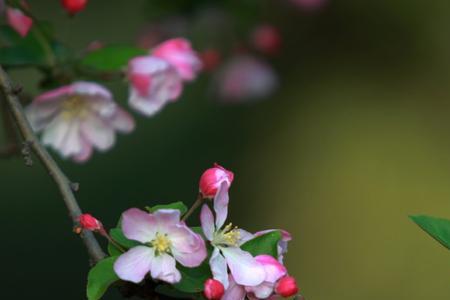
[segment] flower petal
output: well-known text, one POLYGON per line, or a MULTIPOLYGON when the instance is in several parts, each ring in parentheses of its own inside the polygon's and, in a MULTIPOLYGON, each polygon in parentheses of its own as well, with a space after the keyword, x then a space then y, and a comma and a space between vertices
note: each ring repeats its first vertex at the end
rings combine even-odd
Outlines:
POLYGON ((104 151, 112 147, 115 142, 115 134, 113 128, 109 125, 96 114, 92 113, 84 119, 82 123, 82 127, 83 136, 98 149, 104 151))
POLYGON ((59 102, 49 102, 40 104, 34 103, 28 106, 25 111, 28 120, 34 131, 38 132, 45 128, 52 121, 55 116, 59 111, 60 107, 59 102))
POLYGON ((261 284, 264 280, 266 275, 263 266, 252 257, 251 254, 236 247, 223 247, 221 249, 233 277, 237 283, 246 286, 255 286, 261 284))
POLYGON ((202 229, 204 234, 206 238, 210 241, 213 239, 213 235, 215 230, 214 219, 214 217, 211 210, 208 206, 207 204, 204 204, 201 211, 201 215, 200 216, 202 229))
POLYGON ((265 282, 275 283, 276 282, 282 277, 286 275, 287 271, 285 267, 276 259, 269 255, 259 255, 255 257, 255 260, 259 262, 263 267, 266 273, 265 282))
POLYGON ((222 300, 244 300, 246 295, 246 292, 243 286, 237 284, 234 280, 232 276, 230 275, 229 283, 229 287, 226 289, 225 293, 222 298, 222 300))
POLYGON ((118 107, 116 112, 115 114, 110 121, 113 127, 120 132, 127 133, 133 131, 135 127, 135 123, 133 118, 129 113, 122 109, 118 107))
POLYGON ((224 285, 225 289, 228 287, 229 283, 228 279, 229 275, 228 274, 227 263, 225 259, 220 252, 219 248, 214 248, 214 249, 209 262, 213 276, 213 278, 219 281, 224 285))
POLYGON ((152 259, 150 268, 151 270, 151 274, 152 278, 161 280, 170 283, 176 283, 181 280, 181 276, 180 272, 176 268, 176 264, 175 259, 171 256, 167 254, 161 254, 156 256, 152 259))
POLYGON ((160 209, 153 213, 154 217, 155 217, 157 230, 160 233, 168 233, 170 227, 180 222, 180 211, 175 209, 160 209))
POLYGON ((136 208, 132 208, 125 211, 122 215, 122 229, 125 236, 129 239, 138 241, 142 243, 151 242, 149 241, 153 240, 156 234, 156 221, 154 216, 148 213, 136 208))
POLYGON ((270 297, 270 296, 273 292, 275 284, 267 282, 263 282, 263 283, 257 286, 245 287, 245 290, 249 293, 253 294, 255 297, 255 299, 266 299, 270 297))
POLYGON ((77 155, 82 152, 82 143, 80 131, 80 124, 78 120, 74 120, 68 121, 64 119, 61 115, 52 120, 52 121, 46 128, 42 137, 42 141, 44 145, 49 145, 61 153, 62 156, 66 158, 73 155, 77 155))
POLYGON ((82 148, 81 152, 73 157, 74 161, 79 162, 77 163, 82 163, 88 160, 91 156, 93 152, 93 146, 82 137, 81 139, 82 143, 82 148))
POLYGON ((154 257, 154 252, 151 248, 144 246, 138 246, 131 249, 125 253, 120 256, 117 260, 114 265, 114 270, 120 279, 131 282, 138 283, 142 281, 146 275, 150 270, 152 258, 154 257))
POLYGON ((207 255, 206 247, 204 241, 200 235, 195 233, 190 229, 183 223, 172 226, 168 235, 172 245, 171 249, 172 253, 176 260, 184 266, 189 267, 196 267, 200 265, 205 259, 207 255))
POLYGON ((216 213, 216 228, 219 229, 222 227, 226 220, 228 212, 228 208, 229 198, 228 194, 229 184, 225 181, 223 181, 220 186, 215 197, 214 198, 214 209, 216 213))

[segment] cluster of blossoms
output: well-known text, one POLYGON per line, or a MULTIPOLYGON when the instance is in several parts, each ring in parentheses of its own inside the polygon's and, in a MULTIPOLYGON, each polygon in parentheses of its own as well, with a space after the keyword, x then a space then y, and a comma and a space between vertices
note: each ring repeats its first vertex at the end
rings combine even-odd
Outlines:
MULTIPOLYGON (((229 200, 228 192, 233 180, 233 173, 218 165, 214 165, 201 176, 199 199, 203 204, 200 215, 201 233, 188 226, 178 209, 163 208, 148 212, 133 207, 122 214, 120 228, 124 237, 137 244, 121 251, 115 259, 113 270, 120 280, 139 284, 148 278, 174 286, 182 281, 184 275, 180 272, 180 268, 195 268, 207 262, 208 279, 201 286, 204 297, 211 300, 277 299, 297 295, 298 289, 295 279, 289 275, 283 263, 283 256, 287 250, 287 244, 291 237, 289 233, 283 230, 269 230, 258 232, 253 234, 226 223, 229 200), (257 239, 278 232, 278 238, 274 240, 275 253, 259 253, 255 255, 246 250, 245 244, 253 243, 258 247, 257 239), (208 206, 211 198, 213 210, 208 206)), ((81 228, 98 232, 112 240, 108 235, 99 221, 89 215, 81 215, 80 220, 81 228)))
MULTIPOLYGON (((115 132, 129 133, 134 129, 135 123, 131 115, 115 103, 112 93, 105 87, 95 82, 79 81, 47 92, 35 98, 26 110, 29 121, 36 132, 42 132, 42 142, 57 151, 65 158, 70 158, 77 162, 83 162, 90 158, 94 149, 105 151, 113 147, 115 140, 115 132)), ((193 80, 201 68, 201 62, 187 40, 180 38, 176 38, 167 41, 155 48, 150 55, 136 57, 130 60, 127 72, 127 76, 130 82, 130 88, 129 103, 132 108, 146 116, 150 116, 161 110, 167 103, 174 101, 180 96, 183 86, 183 81, 193 80)))

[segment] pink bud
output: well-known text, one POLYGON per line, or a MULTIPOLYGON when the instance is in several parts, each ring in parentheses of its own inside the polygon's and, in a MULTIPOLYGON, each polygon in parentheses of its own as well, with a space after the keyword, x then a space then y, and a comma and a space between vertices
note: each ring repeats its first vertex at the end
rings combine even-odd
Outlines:
POLYGON ((277 284, 276 289, 276 293, 284 297, 289 297, 294 295, 298 293, 299 289, 296 282, 295 278, 291 276, 286 276, 282 278, 281 278, 277 284))
POLYGON ((81 228, 86 230, 93 231, 101 230, 103 227, 102 223, 90 214, 81 214, 79 217, 79 221, 81 228))
POLYGON ((214 279, 207 279, 204 284, 204 296, 209 300, 220 300, 224 294, 224 288, 223 284, 219 281, 214 279))
POLYGON ((9 24, 20 36, 24 37, 27 35, 31 28, 33 24, 33 20, 22 12, 21 10, 9 7, 8 7, 6 12, 8 25, 9 24))
POLYGON ((217 191, 220 186, 222 182, 226 181, 228 184, 230 186, 234 178, 233 172, 227 170, 218 164, 214 164, 214 167, 206 170, 202 175, 200 179, 199 185, 200 191, 204 198, 212 198, 216 195, 217 191))
POLYGON ((88 0, 61 0, 61 4, 66 11, 71 15, 74 15, 85 9, 86 6, 88 2, 88 0))
POLYGON ((208 49, 200 53, 200 58, 202 61, 203 65, 203 69, 206 71, 211 71, 213 70, 220 64, 221 60, 221 56, 217 49, 208 49))
POLYGON ((278 53, 281 47, 282 39, 281 41, 281 36, 277 28, 271 25, 267 24, 265 25, 261 25, 255 29, 252 35, 252 42, 255 48, 263 53, 268 54, 274 54, 278 53))

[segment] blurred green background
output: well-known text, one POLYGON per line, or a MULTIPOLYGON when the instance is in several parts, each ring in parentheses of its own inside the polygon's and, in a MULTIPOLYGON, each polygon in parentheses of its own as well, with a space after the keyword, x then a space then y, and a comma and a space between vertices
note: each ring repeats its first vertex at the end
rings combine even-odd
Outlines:
MULTIPOLYGON (((450 293, 450 253, 427 236, 408 219, 408 215, 421 213, 450 218, 450 4, 449 0, 371 1, 330 1, 328 7, 317 13, 304 13, 280 0, 271 3, 282 7, 260 17, 275 23, 283 32, 284 50, 273 62, 282 82, 280 90, 270 99, 258 103, 239 105, 223 105, 208 93, 210 78, 205 74, 197 81, 187 87, 181 99, 150 120, 137 115, 137 128, 133 134, 119 137, 116 147, 107 153, 97 154, 85 166, 58 160, 70 178, 81 183, 78 198, 82 207, 102 219, 105 225, 113 226, 123 210, 162 202, 183 201, 192 202, 196 196, 198 179, 204 169, 217 162, 234 171, 236 176, 231 192, 231 221, 251 231, 267 228, 285 228, 293 234, 287 261, 291 273, 296 276, 307 300, 449 299, 450 293)), ((2 229, 2 297, 6 299, 84 299, 87 270, 87 256, 81 242, 71 231, 71 223, 55 187, 37 161, 32 168, 26 167, 20 158, 0 162, 2 229)), ((59 6, 58 1, 29 1, 38 16, 56 22, 58 35, 66 42, 80 49, 93 40, 116 43, 133 42, 139 29, 149 21, 149 1, 120 1, 92 0, 87 10, 73 19, 68 19, 59 6)), ((27 91, 35 91, 36 73, 26 70, 13 73, 16 81, 23 82, 27 91)), ((127 92, 125 84, 113 84, 118 100, 125 105, 127 92)), ((233 1, 236 11, 246 10, 248 1, 233 1)), ((114 289, 104 299, 121 299, 114 289)))

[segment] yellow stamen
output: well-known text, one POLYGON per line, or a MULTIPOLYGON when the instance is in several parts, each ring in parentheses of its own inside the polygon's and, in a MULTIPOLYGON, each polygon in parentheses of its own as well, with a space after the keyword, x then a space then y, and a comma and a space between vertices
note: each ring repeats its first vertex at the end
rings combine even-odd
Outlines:
POLYGON ((62 116, 66 119, 71 119, 76 117, 80 117, 82 118, 86 115, 87 111, 87 107, 86 102, 82 97, 78 96, 75 95, 65 100, 62 104, 62 116))
POLYGON ((152 241, 151 242, 152 247, 154 247, 157 254, 165 253, 170 251, 171 243, 169 239, 168 240, 167 235, 158 233, 156 234, 156 238, 152 241))

